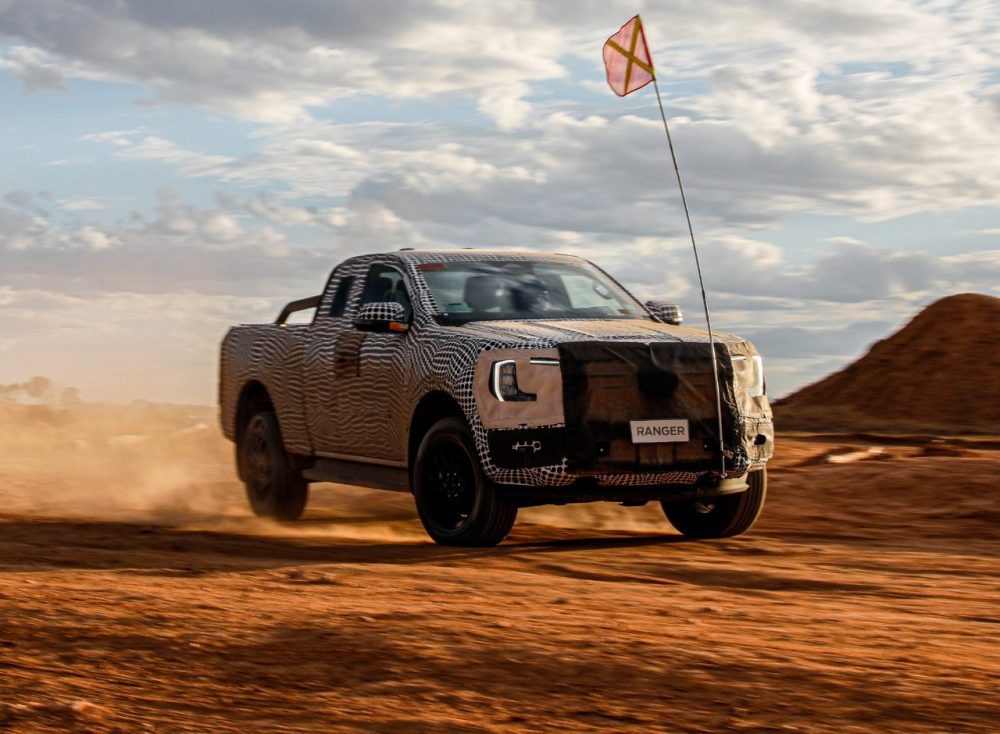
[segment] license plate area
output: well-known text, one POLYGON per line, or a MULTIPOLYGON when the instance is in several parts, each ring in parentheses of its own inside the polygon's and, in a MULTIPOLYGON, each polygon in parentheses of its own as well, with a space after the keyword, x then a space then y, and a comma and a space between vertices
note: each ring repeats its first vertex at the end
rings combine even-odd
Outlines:
POLYGON ((630 420, 631 441, 635 444, 668 443, 683 443, 690 440, 690 428, 688 419, 656 419, 652 420, 630 420))

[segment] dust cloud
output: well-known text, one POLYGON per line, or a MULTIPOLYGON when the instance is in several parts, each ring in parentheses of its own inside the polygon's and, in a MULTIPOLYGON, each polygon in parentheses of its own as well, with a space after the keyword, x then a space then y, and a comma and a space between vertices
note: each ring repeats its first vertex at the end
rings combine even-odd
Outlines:
MULTIPOLYGON (((61 388, 42 376, 19 385, 0 385, 0 441, 5 448, 0 461, 0 474, 6 482, 2 512, 200 527, 273 535, 311 535, 370 541, 425 540, 409 495, 327 484, 314 485, 304 520, 291 526, 252 517, 235 473, 232 444, 222 437, 215 407, 159 404, 139 401, 121 405, 84 403, 73 388, 61 388)), ((518 522, 562 528, 591 528, 599 530, 669 531, 658 505, 628 509, 607 502, 584 505, 523 508, 518 522)))
POLYGON ((277 537, 319 537, 371 541, 426 540, 408 494, 326 484, 314 485, 306 517, 297 523, 285 524, 252 516, 235 471, 233 445, 222 436, 215 407, 159 404, 140 401, 122 405, 81 403, 75 390, 57 387, 45 378, 34 378, 23 384, 0 386, 0 499, 0 514, 45 518, 65 518, 149 524, 277 537))
POLYGON ((120 520, 144 520, 169 523, 238 514, 234 501, 240 491, 232 471, 230 446, 220 436, 213 408, 136 402, 126 405, 83 404, 73 388, 58 388, 45 378, 37 377, 22 384, 0 386, 0 471, 6 480, 4 512, 87 517, 120 520))

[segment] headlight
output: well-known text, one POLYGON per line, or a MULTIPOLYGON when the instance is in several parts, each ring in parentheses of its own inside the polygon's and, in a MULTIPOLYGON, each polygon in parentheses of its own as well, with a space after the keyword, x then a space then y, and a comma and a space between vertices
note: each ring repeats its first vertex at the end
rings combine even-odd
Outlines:
POLYGON ((765 392, 765 384, 762 357, 756 355, 750 357, 752 370, 751 381, 746 389, 750 397, 764 396, 765 392))
POLYGON ((473 377, 472 390, 483 427, 489 430, 498 429, 531 428, 565 424, 563 405, 563 381, 558 349, 553 347, 545 349, 533 348, 484 349, 477 358, 473 377))
POLYGON ((522 392, 518 386, 516 364, 515 360, 509 359, 492 363, 491 382, 491 392, 500 402, 527 402, 536 400, 536 395, 522 392))

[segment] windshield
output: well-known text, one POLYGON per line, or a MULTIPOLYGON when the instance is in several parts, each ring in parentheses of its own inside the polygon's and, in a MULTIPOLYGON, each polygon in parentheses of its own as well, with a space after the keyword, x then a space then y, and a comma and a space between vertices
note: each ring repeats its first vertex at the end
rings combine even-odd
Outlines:
POLYGON ((441 313, 441 320, 447 323, 487 320, 593 318, 649 318, 643 308, 624 290, 598 269, 587 263, 512 261, 480 261, 474 262, 425 263, 419 266, 441 313))

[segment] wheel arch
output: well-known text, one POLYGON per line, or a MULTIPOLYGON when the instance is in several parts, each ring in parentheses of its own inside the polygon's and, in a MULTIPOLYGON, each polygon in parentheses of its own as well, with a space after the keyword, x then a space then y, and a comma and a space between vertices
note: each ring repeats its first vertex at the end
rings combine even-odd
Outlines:
POLYGON ((418 403, 411 418, 408 434, 407 447, 407 465, 412 477, 412 470, 421 441, 431 427, 442 418, 451 417, 456 417, 466 421, 466 417, 457 400, 450 394, 442 390, 435 390, 425 394, 418 403))
POLYGON ((238 446, 245 429, 253 415, 262 410, 274 410, 274 405, 266 386, 258 380, 250 380, 242 387, 237 402, 235 428, 236 443, 238 446))

